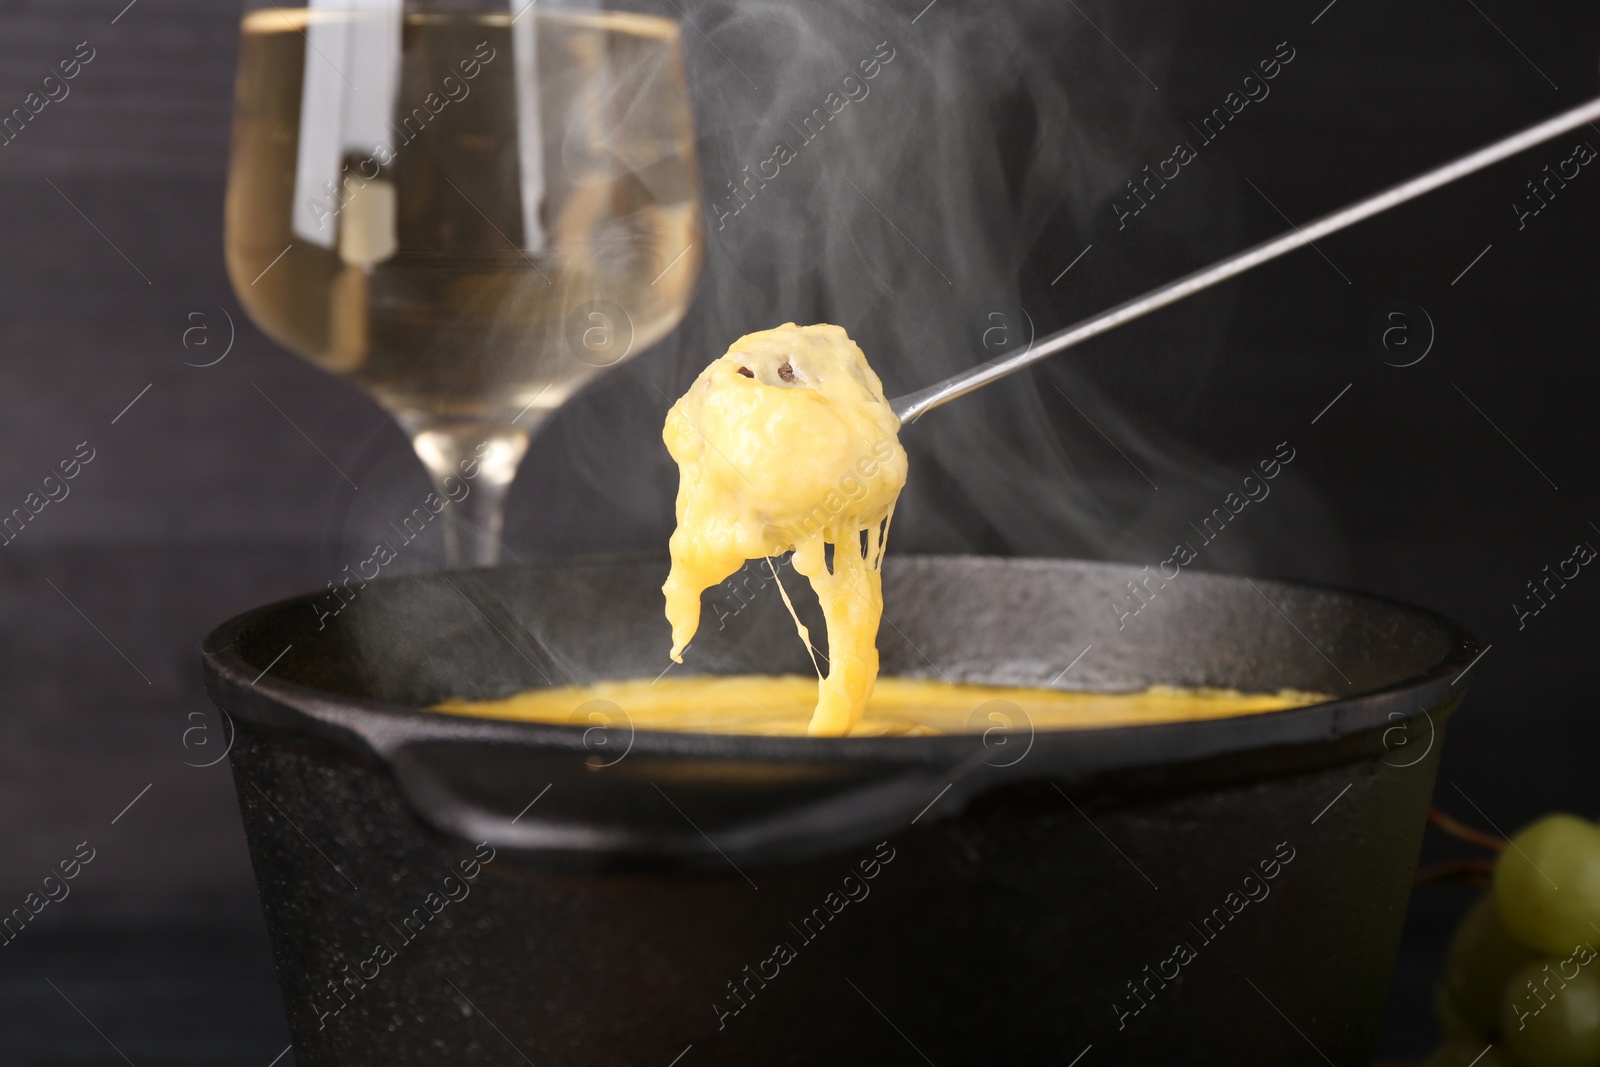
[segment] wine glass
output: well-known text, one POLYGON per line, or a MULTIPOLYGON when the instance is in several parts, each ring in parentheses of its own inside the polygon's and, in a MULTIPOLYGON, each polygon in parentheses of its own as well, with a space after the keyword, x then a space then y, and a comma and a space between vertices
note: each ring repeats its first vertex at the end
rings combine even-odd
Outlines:
POLYGON ((226 261, 234 288, 250 317, 272 337, 324 369, 349 377, 374 394, 408 433, 442 500, 449 563, 488 566, 499 558, 504 498, 535 427, 586 381, 661 339, 683 318, 699 275, 704 245, 693 133, 676 22, 655 16, 522 0, 301 0, 301 7, 250 0, 243 18, 226 212, 226 261))

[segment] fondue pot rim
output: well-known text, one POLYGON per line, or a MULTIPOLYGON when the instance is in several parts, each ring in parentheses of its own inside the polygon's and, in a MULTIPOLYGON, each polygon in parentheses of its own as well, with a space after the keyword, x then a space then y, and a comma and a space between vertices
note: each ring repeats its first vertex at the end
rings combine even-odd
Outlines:
MULTIPOLYGON (((993 791, 1048 783, 1080 792, 1147 796, 1209 787, 1223 781, 1256 782, 1326 766, 1373 759, 1408 767, 1432 754, 1440 728, 1465 691, 1464 675, 1478 653, 1476 640, 1446 618, 1396 601, 1296 584, 1261 581, 1251 593, 1244 578, 1201 572, 1185 579, 1199 606, 1253 604, 1255 595, 1329 597, 1335 623, 1380 608, 1365 640, 1383 642, 1386 625, 1432 640, 1402 649, 1389 674, 1412 669, 1411 675, 1363 693, 1305 707, 1219 718, 1117 726, 900 737, 817 737, 632 730, 619 758, 614 747, 591 746, 591 727, 462 716, 325 689, 267 674, 261 667, 278 649, 249 663, 239 651, 257 624, 292 623, 288 611, 308 611, 316 595, 297 597, 245 613, 215 629, 202 646, 208 690, 219 707, 239 717, 236 727, 281 748, 321 747, 382 769, 421 820, 461 841, 491 843, 551 871, 701 871, 789 862, 876 840, 924 817, 950 818, 993 791), (529 786, 547 782, 560 789, 534 809, 529 786), (1443 651, 1418 671, 1411 668, 1442 643, 1443 651)), ((987 582, 986 572, 1038 570, 1096 583, 1141 573, 1130 565, 1065 560, 903 555, 888 562, 888 574, 987 582)), ((660 557, 633 555, 531 561, 518 567, 559 575, 586 568, 630 582, 661 564, 660 557)), ((480 584, 494 572, 395 576, 372 588, 413 584, 425 597, 430 584, 480 584)), ((1251 635, 1281 620, 1237 621, 1229 642, 1218 642, 1219 660, 1250 646, 1251 635)), ((920 610, 947 614, 951 606, 937 603, 920 610)), ((1153 648, 1184 633, 1169 629, 1153 648)))
MULTIPOLYGON (((582 748, 587 728, 581 725, 525 721, 439 712, 426 707, 340 693, 268 674, 240 654, 238 641, 253 625, 298 606, 309 606, 325 593, 306 593, 243 612, 213 629, 200 650, 209 668, 208 687, 221 706, 224 693, 251 691, 280 708, 292 709, 303 726, 349 739, 352 732, 381 754, 406 741, 463 740, 532 744, 560 748, 582 748)), ((1439 613, 1393 598, 1346 587, 1262 578, 1256 584, 1335 595, 1403 611, 1439 628, 1450 642, 1443 656, 1427 670, 1380 687, 1297 707, 1206 719, 1038 730, 1037 739, 1083 739, 1135 733, 1148 739, 1164 733, 1193 736, 1196 732, 1225 735, 1247 725, 1294 724, 1277 741, 1329 739, 1392 721, 1396 710, 1409 717, 1465 693, 1463 674, 1480 652, 1479 642, 1469 631, 1439 613), (1377 714, 1346 714, 1364 705, 1377 714)), ((741 751, 779 759, 882 759, 892 751, 925 758, 956 747, 968 748, 976 733, 911 736, 822 737, 635 729, 631 750, 681 754, 738 745, 741 751)), ((896 556, 888 565, 924 561, 1135 569, 1130 564, 1051 557, 1006 557, 963 554, 896 556)), ((538 559, 501 567, 602 567, 659 561, 657 554, 610 554, 538 559)), ((380 587, 483 569, 410 573, 371 581, 368 586, 380 587)), ((1241 576, 1198 570, 1190 578, 1237 583, 1241 576)), ((961 684, 1030 688, 1025 685, 962 679, 961 684)), ((1056 687, 1037 687, 1052 691, 1097 692, 1056 687)), ((270 726, 287 726, 280 715, 270 726)))

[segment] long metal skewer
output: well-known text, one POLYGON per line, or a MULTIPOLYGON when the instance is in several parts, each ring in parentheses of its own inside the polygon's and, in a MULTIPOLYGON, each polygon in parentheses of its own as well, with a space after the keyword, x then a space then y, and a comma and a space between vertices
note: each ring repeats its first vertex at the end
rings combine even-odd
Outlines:
POLYGON ((933 385, 893 400, 892 406, 904 425, 911 423, 926 412, 1012 373, 1283 255, 1491 165, 1584 124, 1600 119, 1600 97, 1421 175, 1127 301, 1097 315, 1048 336, 1021 353, 981 364, 933 385))

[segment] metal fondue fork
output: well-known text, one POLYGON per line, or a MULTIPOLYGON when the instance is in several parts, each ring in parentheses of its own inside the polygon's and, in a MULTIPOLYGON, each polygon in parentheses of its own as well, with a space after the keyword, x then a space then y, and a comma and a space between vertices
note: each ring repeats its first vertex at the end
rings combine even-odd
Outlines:
POLYGON ((1600 119, 1599 97, 1432 170, 1141 295, 1051 335, 1021 353, 987 362, 930 386, 895 399, 890 403, 904 425, 911 423, 930 410, 1078 344, 1219 283, 1331 234, 1466 176, 1584 124, 1600 119))

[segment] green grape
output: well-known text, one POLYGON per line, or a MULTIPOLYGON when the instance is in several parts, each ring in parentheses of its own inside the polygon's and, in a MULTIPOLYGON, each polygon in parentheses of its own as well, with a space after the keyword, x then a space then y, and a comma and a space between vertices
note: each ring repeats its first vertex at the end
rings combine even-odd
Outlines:
POLYGON ((1485 1049, 1486 1043, 1469 1040, 1453 1039, 1442 1045, 1423 1063, 1422 1067, 1520 1067, 1497 1047, 1485 1049))
POLYGON ((1517 1061, 1529 1067, 1591 1067, 1600 1062, 1600 977, 1569 959, 1527 963, 1512 973, 1502 1004, 1501 1031, 1503 1043, 1517 1061))
POLYGON ((1460 1035, 1491 1039, 1498 1035, 1502 996, 1509 974, 1518 967, 1535 959, 1537 954, 1523 945, 1506 929, 1492 898, 1486 896, 1479 899, 1466 914, 1450 943, 1445 959, 1442 988, 1436 1004, 1441 1024, 1447 1035, 1456 1036, 1449 1024, 1445 1008, 1452 1009, 1466 1031, 1460 1035))
POLYGON ((1525 944, 1553 955, 1566 956, 1580 943, 1600 943, 1600 839, 1600 826, 1572 815, 1558 814, 1542 818, 1516 834, 1496 863, 1492 893, 1506 927, 1525 944))

